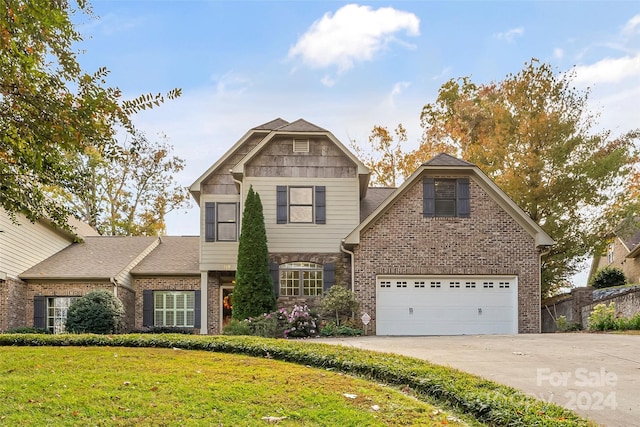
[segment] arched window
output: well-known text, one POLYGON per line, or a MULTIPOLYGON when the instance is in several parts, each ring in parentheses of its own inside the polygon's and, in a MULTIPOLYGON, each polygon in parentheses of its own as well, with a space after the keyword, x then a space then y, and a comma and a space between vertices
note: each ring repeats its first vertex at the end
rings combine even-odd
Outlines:
POLYGON ((321 296, 323 289, 323 266, 312 262, 293 262, 279 265, 279 274, 280 296, 321 296))

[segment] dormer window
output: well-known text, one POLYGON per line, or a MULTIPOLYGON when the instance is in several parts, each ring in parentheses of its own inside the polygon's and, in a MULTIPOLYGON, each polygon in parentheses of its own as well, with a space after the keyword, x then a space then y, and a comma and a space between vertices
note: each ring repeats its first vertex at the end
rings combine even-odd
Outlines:
POLYGON ((296 153, 308 153, 309 151, 309 140, 307 139, 294 139, 293 142, 293 152, 296 153))

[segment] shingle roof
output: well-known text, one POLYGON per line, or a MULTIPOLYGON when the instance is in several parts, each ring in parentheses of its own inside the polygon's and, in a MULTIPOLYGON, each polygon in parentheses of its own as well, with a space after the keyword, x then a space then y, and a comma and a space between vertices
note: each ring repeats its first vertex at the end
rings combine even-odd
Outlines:
POLYGON ((381 187, 368 187, 366 195, 360 202, 360 221, 362 221, 374 211, 396 190, 395 188, 381 187))
POLYGON ((428 161, 423 164, 423 166, 473 166, 473 164, 457 158, 445 153, 440 153, 428 161))
POLYGON ((82 243, 75 243, 71 245, 24 272, 19 276, 24 279, 109 279, 116 276, 159 238, 142 236, 132 237, 87 236, 82 243))
POLYGON ((276 130, 280 131, 303 132, 328 132, 324 129, 303 119, 299 119, 291 123, 281 127, 276 130))
POLYGON ((275 130, 281 127, 285 126, 289 124, 290 123, 280 118, 277 118, 271 121, 255 127, 252 129, 259 130, 275 130))
POLYGON ((135 267, 131 270, 131 274, 138 275, 199 275, 199 236, 164 236, 160 238, 160 244, 135 267))
POLYGON ((615 234, 620 237, 629 250, 632 251, 640 244, 640 217, 636 217, 623 220, 615 229, 615 234))

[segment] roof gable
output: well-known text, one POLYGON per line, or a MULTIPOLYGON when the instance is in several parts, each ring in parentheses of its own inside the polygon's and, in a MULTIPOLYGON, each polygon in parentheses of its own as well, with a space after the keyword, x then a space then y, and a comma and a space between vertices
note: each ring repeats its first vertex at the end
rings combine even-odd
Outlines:
POLYGON ((255 130, 270 130, 268 131, 274 130, 280 128, 289 124, 290 123, 280 118, 276 118, 276 119, 253 128, 255 130))
POLYGON ((554 245, 555 241, 512 200, 489 178, 475 165, 442 153, 419 167, 394 193, 389 196, 366 218, 345 238, 345 244, 352 245, 358 244, 361 232, 377 221, 392 205, 399 198, 421 178, 430 174, 441 172, 473 177, 483 190, 523 227, 535 240, 536 246, 543 247, 554 245))
POLYGON ((131 274, 136 275, 200 275, 199 260, 199 236, 163 236, 159 238, 159 244, 139 263, 131 270, 131 274))

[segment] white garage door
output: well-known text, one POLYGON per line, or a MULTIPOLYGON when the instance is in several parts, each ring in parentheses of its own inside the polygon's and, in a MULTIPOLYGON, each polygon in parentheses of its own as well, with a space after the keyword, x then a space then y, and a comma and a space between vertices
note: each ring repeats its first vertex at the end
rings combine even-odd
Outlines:
POLYGON ((452 335, 475 334, 517 334, 517 281, 516 277, 490 276, 484 277, 446 276, 442 277, 422 276, 377 276, 376 326, 378 335, 452 335))

